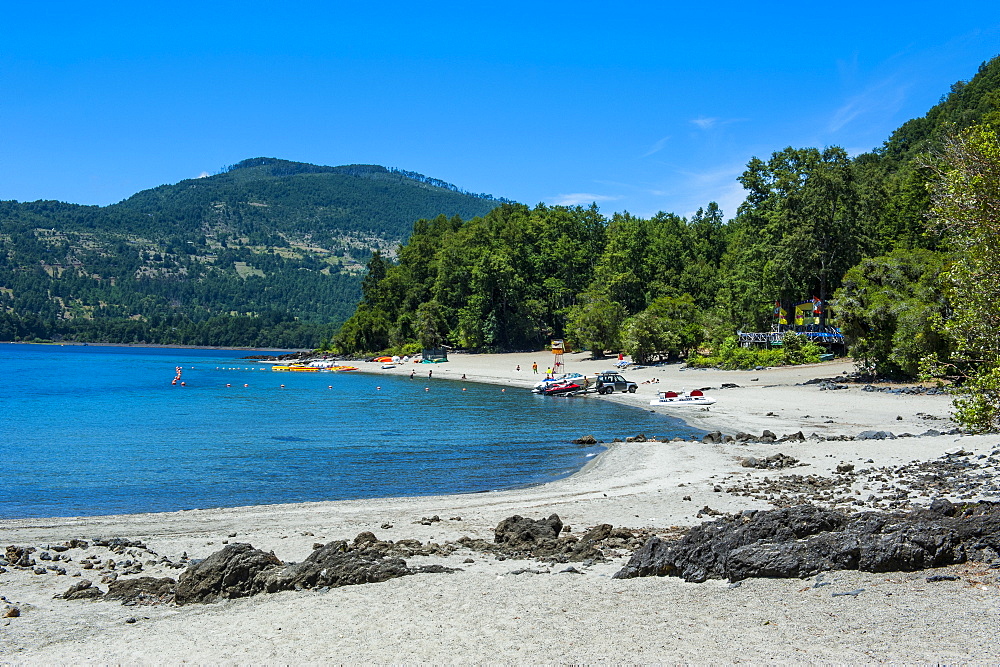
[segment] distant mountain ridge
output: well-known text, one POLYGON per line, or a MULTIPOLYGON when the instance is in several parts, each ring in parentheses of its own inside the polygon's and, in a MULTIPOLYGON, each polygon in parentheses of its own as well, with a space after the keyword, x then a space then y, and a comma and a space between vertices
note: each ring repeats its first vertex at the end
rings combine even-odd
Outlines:
MULTIPOLYGON (((449 183, 416 173, 374 165, 327 166, 260 157, 240 161, 214 175, 146 189, 110 206, 85 206, 52 201, 0 202, 0 340, 64 335, 116 342, 188 342, 204 344, 278 345, 270 341, 231 342, 173 339, 213 318, 236 315, 253 318, 267 312, 272 321, 308 323, 333 329, 349 315, 360 294, 360 272, 374 250, 391 257, 411 233, 415 220, 440 216, 468 219, 484 215, 506 200, 466 192, 449 183)), ((296 346, 319 344, 311 339, 288 345, 296 346)))

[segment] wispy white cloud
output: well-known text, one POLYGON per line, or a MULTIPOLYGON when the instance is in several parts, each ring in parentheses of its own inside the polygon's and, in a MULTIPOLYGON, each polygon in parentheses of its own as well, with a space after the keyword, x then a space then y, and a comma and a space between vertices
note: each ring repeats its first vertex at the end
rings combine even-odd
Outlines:
POLYGON ((642 155, 643 158, 648 157, 662 150, 670 138, 669 136, 662 138, 653 144, 653 145, 647 152, 642 155))
POLYGON ((900 83, 893 77, 873 83, 859 93, 848 98, 833 114, 828 125, 829 132, 837 132, 860 117, 874 114, 889 115, 898 112, 905 102, 908 86, 900 83))
POLYGON ((747 121, 749 118, 733 118, 721 119, 717 117, 701 117, 688 121, 703 130, 707 130, 735 123, 747 121))
POLYGON ((205 178, 210 176, 209 172, 205 171, 202 171, 197 178, 205 178))
POLYGON ((745 197, 745 192, 741 184, 736 180, 745 168, 743 164, 723 164, 716 167, 698 171, 676 170, 669 179, 637 188, 645 195, 665 202, 654 210, 638 210, 633 212, 646 218, 660 211, 672 212, 690 219, 699 208, 704 208, 709 202, 716 201, 727 219, 732 218, 745 197))
POLYGON ((554 201, 556 205, 569 206, 584 205, 602 202, 620 200, 620 196, 601 195, 590 193, 572 193, 568 194, 555 195, 554 201))

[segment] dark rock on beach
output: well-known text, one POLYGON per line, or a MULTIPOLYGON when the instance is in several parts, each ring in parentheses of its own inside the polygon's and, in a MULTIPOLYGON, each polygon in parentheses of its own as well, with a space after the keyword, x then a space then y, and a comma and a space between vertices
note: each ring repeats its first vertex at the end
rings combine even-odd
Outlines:
POLYGON ((629 548, 634 549, 641 545, 645 536, 638 536, 631 530, 616 528, 609 524, 601 524, 588 530, 580 537, 562 534, 564 527, 558 515, 554 514, 546 519, 530 519, 518 515, 502 520, 495 530, 495 541, 491 544, 464 537, 457 542, 465 547, 497 554, 498 558, 519 558, 530 557, 556 562, 581 562, 606 560, 605 549, 629 548))
MULTIPOLYGON (((400 540, 395 543, 380 541, 369 531, 357 535, 353 542, 342 540, 318 545, 302 563, 283 564, 273 553, 267 553, 243 543, 230 544, 202 561, 190 565, 177 582, 175 600, 178 605, 250 596, 261 593, 310 589, 325 589, 350 585, 380 582, 397 577, 420 573, 447 573, 455 570, 438 564, 415 568, 408 567, 405 561, 394 554, 440 555, 450 553, 453 547, 432 544, 422 545, 418 540, 400 540)), ((158 590, 163 593, 165 586, 163 582, 158 590)))
POLYGON ((779 453, 762 459, 758 459, 754 457, 747 457, 742 460, 741 465, 746 468, 769 469, 780 469, 799 465, 799 460, 785 454, 779 453))
POLYGON ((89 580, 83 579, 72 586, 64 593, 60 597, 65 600, 71 600, 96 599, 104 596, 104 592, 92 584, 89 580))
POLYGON ((10 564, 17 567, 32 567, 36 562, 31 558, 30 554, 36 551, 34 547, 23 547, 13 545, 6 547, 5 559, 10 564))
POLYGON ((245 543, 235 543, 226 546, 199 563, 192 564, 181 574, 177 583, 175 600, 178 605, 199 602, 211 602, 218 598, 228 599, 244 597, 261 592, 261 585, 257 582, 258 575, 283 564, 274 554, 261 551, 245 543))
POLYGON ((347 541, 335 541, 314 551, 302 563, 294 564, 281 568, 272 568, 257 577, 261 590, 270 593, 281 591, 328 587, 333 587, 380 582, 413 573, 404 560, 358 551, 349 551, 347 541))
POLYGON ((558 538, 562 529, 562 523, 557 514, 553 514, 546 519, 535 520, 516 515, 503 520, 495 529, 495 543, 505 545, 513 549, 531 549, 546 540, 554 540, 558 538))
POLYGON ((751 511, 701 524, 677 541, 668 543, 653 536, 614 578, 629 578, 641 576, 678 576, 692 582, 702 582, 710 578, 726 578, 737 581, 751 577, 805 577, 829 570, 854 569, 872 572, 913 571, 973 560, 992 562, 1000 557, 1000 504, 985 502, 960 507, 940 498, 928 508, 917 509, 905 514, 868 512, 852 515, 807 505, 771 511, 751 511))
POLYGON ((872 430, 862 432, 855 436, 854 440, 877 440, 896 439, 896 435, 889 431, 870 431, 872 430))
POLYGON ((136 578, 117 580, 109 585, 106 599, 112 599, 121 600, 124 605, 139 604, 158 604, 172 601, 177 583, 174 579, 168 577, 158 578, 145 576, 136 578))

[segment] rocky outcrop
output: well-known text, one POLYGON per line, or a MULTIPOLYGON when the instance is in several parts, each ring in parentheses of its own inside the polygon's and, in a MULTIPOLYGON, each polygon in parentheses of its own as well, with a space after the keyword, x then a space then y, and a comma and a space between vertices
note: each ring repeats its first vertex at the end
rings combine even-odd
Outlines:
POLYGON ((260 589, 269 593, 280 591, 342 586, 380 582, 414 573, 403 559, 368 553, 362 550, 349 551, 347 541, 335 541, 314 550, 303 562, 269 570, 258 577, 260 589))
POLYGON ((558 515, 553 514, 545 519, 531 519, 516 515, 503 520, 496 526, 494 544, 463 537, 457 542, 465 547, 496 554, 499 558, 534 558, 556 562, 581 562, 606 560, 604 548, 635 548, 642 540, 631 531, 606 524, 595 526, 580 537, 566 534, 570 529, 563 525, 558 515))
POLYGON ((200 562, 193 564, 181 575, 176 587, 175 601, 178 605, 250 596, 261 593, 333 587, 380 582, 397 577, 420 573, 448 573, 454 569, 436 565, 414 568, 408 567, 404 559, 389 554, 400 553, 441 554, 447 551, 436 545, 423 546, 417 541, 403 540, 395 544, 377 540, 373 534, 367 531, 358 535, 352 543, 343 540, 318 545, 302 563, 283 564, 273 553, 266 553, 246 544, 231 544, 200 562))
POLYGON ((100 598, 104 596, 104 592, 95 586, 89 580, 83 579, 70 587, 65 593, 55 597, 60 597, 65 600, 81 600, 88 599, 92 600, 100 598))
POLYGON ((535 520, 516 515, 503 520, 499 523, 494 532, 494 543, 505 545, 511 549, 522 550, 530 550, 543 541, 557 539, 561 533, 563 524, 557 514, 553 514, 546 519, 535 520))
POLYGON ((855 569, 873 572, 919 570, 972 560, 994 561, 1000 558, 1000 504, 984 502, 959 509, 946 500, 937 500, 928 508, 893 514, 869 512, 853 515, 806 505, 771 511, 750 511, 697 526, 681 539, 671 544, 652 537, 614 577, 621 578, 644 576, 679 576, 690 582, 702 582, 710 578, 727 578, 734 582, 751 577, 807 577, 826 570, 855 569))
POLYGON ((220 598, 225 599, 245 597, 261 592, 261 585, 258 581, 258 575, 283 564, 273 553, 267 553, 257 549, 246 543, 234 543, 227 546, 200 562, 192 564, 180 576, 177 584, 175 602, 180 605, 198 602, 211 602, 220 598))

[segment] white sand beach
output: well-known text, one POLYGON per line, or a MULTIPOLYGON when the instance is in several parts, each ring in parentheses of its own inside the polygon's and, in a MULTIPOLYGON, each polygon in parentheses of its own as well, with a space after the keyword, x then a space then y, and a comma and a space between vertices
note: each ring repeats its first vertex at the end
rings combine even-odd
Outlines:
MULTIPOLYGON (((976 562, 942 568, 960 579, 928 583, 930 571, 906 573, 829 572, 824 587, 814 588, 812 580, 747 579, 736 587, 718 579, 695 585, 673 577, 612 580, 630 554, 624 551, 606 563, 573 564, 582 574, 564 572, 566 565, 502 559, 462 548, 451 555, 408 558, 415 565, 438 563, 462 570, 449 574, 419 574, 379 583, 315 591, 284 592, 207 604, 124 606, 116 602, 53 599, 84 575, 102 587, 97 569, 80 572, 80 560, 89 553, 108 559, 108 551, 92 545, 88 551, 74 549, 65 576, 12 569, 0 575, 0 607, 17 606, 20 616, 0 619, 0 664, 81 663, 371 663, 952 662, 995 663, 1000 653, 1000 571, 976 562)), ((203 559, 229 542, 246 542, 288 561, 302 561, 316 544, 372 531, 380 540, 414 539, 442 544, 467 536, 492 540, 495 525, 514 514, 540 519, 556 512, 576 535, 597 524, 662 531, 696 525, 703 507, 722 512, 772 508, 766 485, 789 474, 831 476, 839 465, 895 469, 962 449, 974 458, 1000 449, 1000 436, 931 435, 883 440, 826 440, 807 436, 855 435, 868 430, 915 434, 950 431, 948 397, 864 392, 858 384, 834 392, 799 383, 852 370, 851 363, 840 361, 811 366, 734 372, 685 369, 672 364, 623 372, 640 386, 636 393, 551 400, 615 400, 648 410, 657 390, 706 388, 719 401, 708 409, 675 407, 671 413, 706 431, 789 434, 802 431, 807 440, 767 444, 705 444, 693 442, 619 442, 572 477, 532 488, 469 495, 330 502, 101 517, 0 521, 3 544, 42 547, 76 538, 119 537, 143 541, 149 549, 176 562, 183 555, 203 559), (743 468, 744 457, 766 457, 780 452, 809 465, 779 470, 743 468), (737 486, 766 490, 742 496, 737 486)), ((428 366, 361 364, 363 372, 409 374, 413 367, 429 385, 446 379, 493 383, 511 392, 532 386, 552 359, 544 353, 453 356, 426 379, 428 366)), ((592 361, 584 354, 567 354, 566 370, 590 374, 611 366, 610 360, 592 361)), ((847 492, 858 498, 898 492, 859 475, 847 492)), ((182 570, 152 563, 143 575, 177 577, 182 570)), ((915 501, 929 503, 932 497, 911 489, 915 501)))

